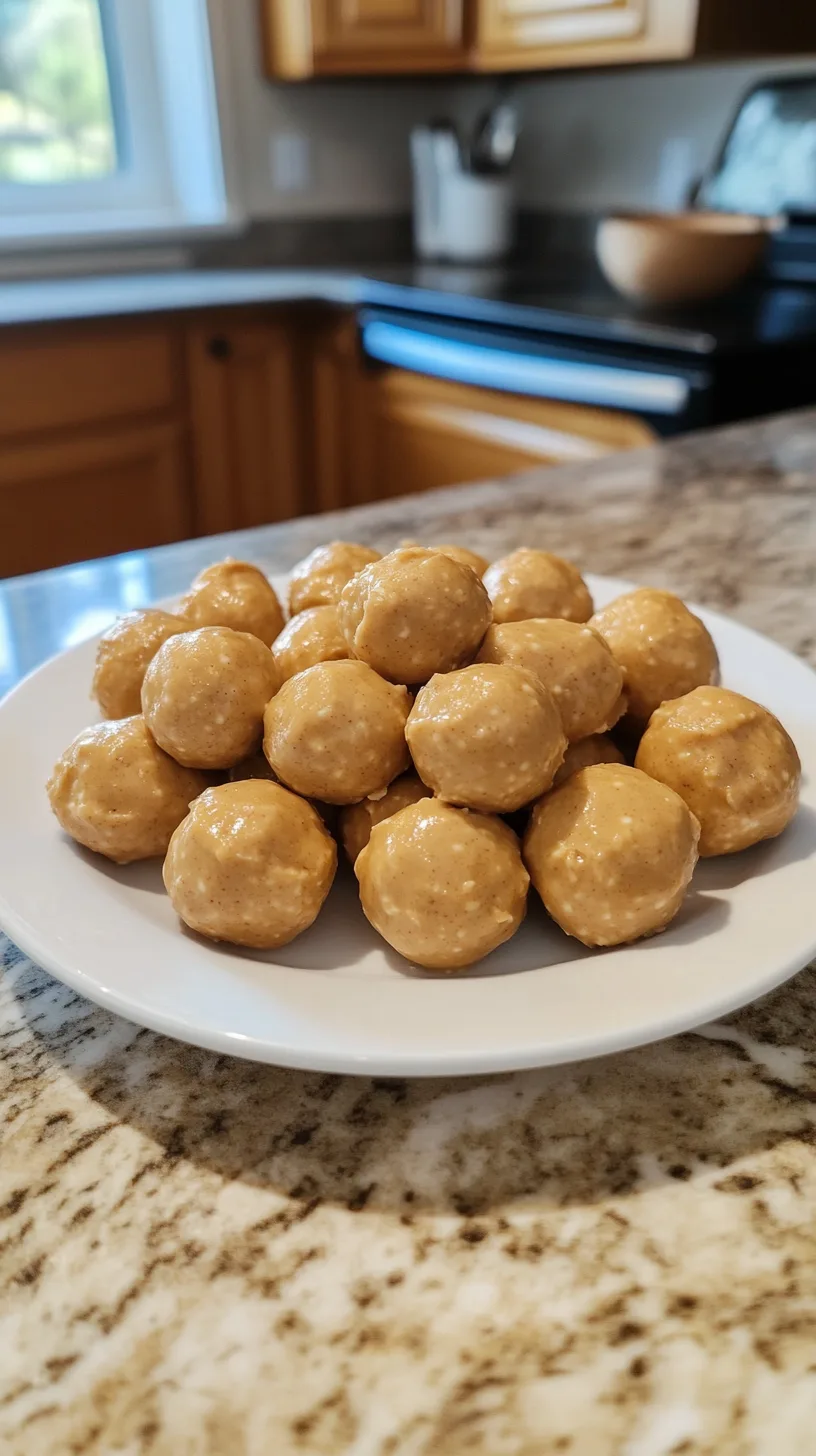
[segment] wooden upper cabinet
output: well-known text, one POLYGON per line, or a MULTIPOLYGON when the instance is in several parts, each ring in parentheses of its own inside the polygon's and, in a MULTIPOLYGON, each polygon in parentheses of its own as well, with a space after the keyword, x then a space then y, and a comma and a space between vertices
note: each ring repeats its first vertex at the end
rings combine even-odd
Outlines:
POLYGON ((698 0, 475 0, 475 26, 473 59, 477 68, 526 68, 534 65, 564 67, 681 58, 694 53, 698 0))
POLYGON ((316 75, 380 73, 464 69, 463 0, 263 0, 266 65, 271 75, 292 79, 316 75))
POLYGON ((750 5, 743 0, 260 0, 264 22, 266 66, 271 77, 297 79, 324 74, 381 74, 439 70, 504 71, 657 62, 696 57, 808 52, 816 48, 816 0, 769 0, 750 5))
POLYGON ((790 0, 786 3, 746 5, 743 0, 474 0, 471 63, 475 69, 502 70, 641 63, 686 59, 698 56, 726 56, 808 51, 816 44, 816 5, 813 0, 790 0))

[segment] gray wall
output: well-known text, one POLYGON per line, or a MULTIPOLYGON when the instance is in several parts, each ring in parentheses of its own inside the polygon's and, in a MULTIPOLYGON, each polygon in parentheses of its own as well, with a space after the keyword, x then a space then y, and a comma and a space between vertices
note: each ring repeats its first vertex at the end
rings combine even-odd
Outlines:
MULTIPOLYGON (((229 0, 229 38, 236 151, 248 210, 254 218, 365 214, 380 215, 407 210, 411 200, 406 140, 412 124, 446 112, 466 124, 494 93, 492 83, 481 80, 394 81, 270 84, 261 73, 256 0, 229 0), (272 184, 269 156, 271 135, 296 132, 308 137, 313 183, 304 192, 277 192, 272 184)), ((759 75, 785 70, 816 70, 816 54, 807 62, 649 67, 559 73, 519 79, 515 86, 525 122, 518 162, 519 197, 524 204, 543 210, 592 211, 611 206, 646 206, 655 201, 661 153, 667 140, 687 137, 689 169, 702 170, 714 152, 742 91, 759 75)))

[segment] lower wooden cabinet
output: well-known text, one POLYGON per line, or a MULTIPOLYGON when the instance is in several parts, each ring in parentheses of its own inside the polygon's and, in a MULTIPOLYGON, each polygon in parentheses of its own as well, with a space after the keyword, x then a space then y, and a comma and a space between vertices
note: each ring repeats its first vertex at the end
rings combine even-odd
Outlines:
POLYGON ((208 311, 160 318, 33 328, 0 333, 0 561, 0 575, 15 575, 79 560, 289 519, 295 516, 508 473, 538 464, 588 460, 653 439, 646 424, 625 415, 450 383, 399 369, 374 366, 362 358, 354 312, 307 304, 208 311))
POLYGON ((616 412, 457 384, 400 369, 368 365, 360 357, 354 319, 340 316, 325 330, 314 352, 314 392, 316 431, 315 479, 319 508, 328 509, 469 481, 504 476, 535 465, 589 461, 612 452, 653 443, 654 433, 641 419, 616 412))
POLYGON ((303 353, 308 336, 293 308, 208 311, 146 320, 111 320, 0 331, 0 575, 14 575, 84 559, 290 518, 313 508, 304 458, 309 381, 303 353))
POLYGON ((0 330, 0 575, 14 575, 79 560, 184 539, 194 529, 182 329, 174 317, 90 320, 0 330))
POLYGON ((158 422, 111 430, 83 430, 66 439, 58 436, 41 442, 0 446, 0 576, 10 576, 80 560, 182 540, 193 532, 193 519, 186 433, 179 424, 158 422))
POLYGON ((275 79, 301 79, 318 75, 389 75, 420 71, 501 72, 639 64, 698 58, 811 54, 816 44, 816 8, 811 0, 753 0, 540 0, 258 0, 264 31, 264 63, 268 74, 275 79))

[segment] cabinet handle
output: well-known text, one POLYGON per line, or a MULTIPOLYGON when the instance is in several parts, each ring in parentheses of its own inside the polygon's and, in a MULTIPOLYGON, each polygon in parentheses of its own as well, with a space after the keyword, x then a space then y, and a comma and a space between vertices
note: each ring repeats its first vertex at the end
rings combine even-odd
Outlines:
POLYGON ((221 335, 212 337, 208 342, 207 349, 210 356, 215 359, 221 361, 229 359, 232 355, 232 346, 228 338, 221 335))

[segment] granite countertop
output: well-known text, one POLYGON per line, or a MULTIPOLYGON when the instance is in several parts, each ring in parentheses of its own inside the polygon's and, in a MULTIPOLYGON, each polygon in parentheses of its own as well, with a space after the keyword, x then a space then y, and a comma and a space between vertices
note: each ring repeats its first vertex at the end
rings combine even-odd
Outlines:
MULTIPOLYGON (((105 1014, 52 980, 1 939, 3 1151, 0 1172, 1 1313, 0 1448, 11 1456, 145 1452, 155 1456, 550 1456, 797 1456, 814 1451, 816 1409, 816 966, 724 1024, 582 1066, 454 1082, 373 1081, 258 1067, 177 1044, 105 1014)), ((667 585, 762 629, 816 663, 816 411, 579 467, 433 494, 250 533, 229 544, 280 571, 318 540, 340 533, 389 547, 402 537, 462 541, 493 556, 517 542, 540 542, 596 571, 667 585)), ((176 590, 226 543, 207 541, 9 583, 0 589, 0 619, 16 668, 95 625, 139 592, 176 590)))

